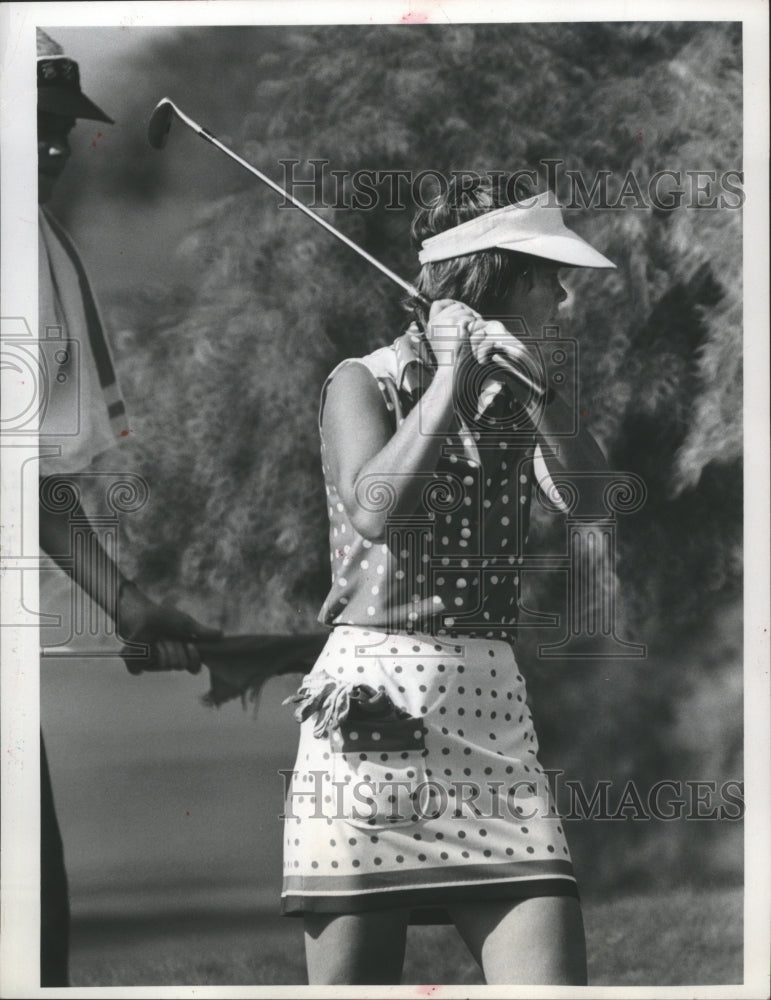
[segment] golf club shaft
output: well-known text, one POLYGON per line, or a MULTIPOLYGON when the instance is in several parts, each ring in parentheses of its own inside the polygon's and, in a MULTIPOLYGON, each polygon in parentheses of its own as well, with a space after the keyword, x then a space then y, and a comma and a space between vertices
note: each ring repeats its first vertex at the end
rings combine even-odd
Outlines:
MULTIPOLYGON (((402 278, 379 261, 262 172, 234 152, 213 135, 209 130, 200 125, 179 109, 176 104, 168 99, 163 99, 156 108, 154 114, 160 110, 163 105, 168 105, 180 120, 205 140, 214 146, 296 207, 308 217, 321 226, 398 285, 412 297, 421 301, 426 307, 430 308, 431 303, 416 287, 402 278)), ((492 356, 494 361, 516 381, 522 385, 526 386, 536 400, 541 400, 545 394, 545 388, 535 380, 520 366, 516 366, 507 358, 499 353, 492 356)))
POLYGON ((203 138, 212 144, 283 197, 287 199, 307 216, 324 228, 405 290, 412 297, 423 298, 415 287, 392 271, 316 213, 271 179, 226 146, 210 132, 179 111, 175 106, 176 111, 180 118, 203 138))
POLYGON ((121 659, 132 674, 182 671, 197 674, 203 665, 226 679, 236 673, 276 675, 288 672, 308 672, 318 657, 327 639, 326 633, 309 633, 300 635, 272 634, 252 634, 187 640, 184 645, 194 645, 199 656, 195 662, 170 666, 166 665, 154 643, 133 643, 128 646, 105 646, 83 650, 69 644, 41 649, 41 657, 48 659, 76 659, 80 660, 121 659))

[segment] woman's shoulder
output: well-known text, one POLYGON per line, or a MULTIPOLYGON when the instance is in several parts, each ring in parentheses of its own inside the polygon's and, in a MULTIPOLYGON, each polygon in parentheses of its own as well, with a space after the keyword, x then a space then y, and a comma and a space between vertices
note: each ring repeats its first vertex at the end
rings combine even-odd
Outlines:
POLYGON ((396 380, 398 368, 398 361, 395 343, 379 348, 364 356, 344 359, 333 369, 327 377, 327 384, 343 369, 352 366, 362 366, 370 372, 375 378, 396 380))
POLYGON ((357 399, 361 406, 372 406, 378 397, 386 412, 392 415, 402 416, 398 391, 399 373, 398 340, 392 344, 379 348, 367 355, 356 358, 349 358, 340 362, 327 377, 322 390, 319 413, 319 419, 321 423, 327 400, 331 396, 349 402, 352 397, 357 399))

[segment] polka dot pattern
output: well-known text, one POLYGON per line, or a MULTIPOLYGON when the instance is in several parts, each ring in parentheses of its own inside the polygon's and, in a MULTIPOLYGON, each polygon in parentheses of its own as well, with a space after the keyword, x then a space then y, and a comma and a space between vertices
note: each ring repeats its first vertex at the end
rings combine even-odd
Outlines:
POLYGON ((385 633, 356 625, 334 629, 313 671, 323 670, 343 683, 363 683, 385 692, 396 706, 418 721, 404 730, 404 744, 394 749, 387 726, 366 732, 354 721, 341 727, 347 748, 361 742, 356 751, 340 752, 334 737, 320 740, 313 736, 314 717, 303 722, 295 772, 289 793, 284 852, 285 885, 296 888, 306 878, 329 880, 330 889, 353 884, 364 887, 397 871, 405 886, 424 887, 454 879, 462 883, 469 870, 511 863, 514 874, 572 877, 567 844, 537 754, 538 747, 524 685, 509 642, 468 638, 461 644, 419 634, 385 633), (490 725, 497 706, 518 706, 503 724, 490 725))
MULTIPOLYGON (((331 589, 318 617, 334 628, 313 672, 323 671, 339 686, 367 685, 384 693, 416 726, 395 740, 393 728, 350 719, 321 740, 313 736, 314 714, 302 724, 297 760, 287 800, 284 854, 285 893, 371 891, 396 879, 404 887, 425 888, 489 870, 490 878, 573 877, 566 840, 551 803, 548 784, 537 759, 538 743, 511 645, 516 635, 521 567, 528 527, 533 476, 533 443, 506 436, 515 428, 514 404, 502 384, 487 378, 480 387, 476 412, 465 413, 462 428, 443 438, 438 466, 423 490, 425 521, 387 534, 386 541, 364 539, 355 530, 333 480, 322 440, 322 458, 330 526, 331 589)), ((423 337, 410 330, 393 344, 357 361, 371 372, 395 431, 419 399, 426 358, 423 337)))
MULTIPOLYGON (((322 441, 322 463, 328 500, 332 585, 318 618, 327 625, 364 624, 375 628, 412 630, 439 635, 453 634, 515 640, 520 598, 519 575, 493 572, 496 568, 510 567, 522 559, 528 528, 533 477, 533 443, 515 439, 500 442, 505 448, 492 447, 503 432, 513 431, 514 403, 499 383, 489 378, 480 389, 478 413, 468 415, 469 428, 445 436, 437 469, 427 486, 424 515, 434 523, 431 527, 392 528, 387 544, 375 544, 356 533, 332 477, 322 441)), ((423 340, 407 332, 395 343, 353 363, 364 365, 372 374, 389 412, 402 421, 417 402, 423 340)))

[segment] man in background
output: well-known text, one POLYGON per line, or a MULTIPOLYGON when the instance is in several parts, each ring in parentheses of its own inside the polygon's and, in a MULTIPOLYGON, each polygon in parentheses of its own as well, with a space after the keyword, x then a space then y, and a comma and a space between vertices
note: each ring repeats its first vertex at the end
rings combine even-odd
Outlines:
MULTIPOLYGON (((49 35, 37 29, 39 254, 39 312, 41 339, 51 327, 60 328, 64 350, 57 352, 58 367, 47 386, 48 396, 40 427, 40 476, 71 476, 85 470, 97 455, 116 445, 127 428, 127 417, 96 303, 82 262, 69 236, 45 207, 70 155, 68 136, 80 118, 113 124, 112 120, 81 92, 78 66, 49 35), (65 423, 75 407, 78 411, 79 429, 75 435, 65 433, 65 423)), ((85 593, 114 620, 123 641, 152 644, 154 669, 186 669, 195 673, 201 665, 194 640, 218 638, 219 632, 203 626, 175 608, 156 604, 125 576, 92 535, 89 551, 99 559, 78 561, 70 559, 70 522, 75 515, 81 526, 88 521, 78 503, 64 515, 40 503, 40 545, 85 593)), ((46 755, 41 736, 41 987, 67 986, 68 982, 69 904, 62 843, 55 810, 46 755)))

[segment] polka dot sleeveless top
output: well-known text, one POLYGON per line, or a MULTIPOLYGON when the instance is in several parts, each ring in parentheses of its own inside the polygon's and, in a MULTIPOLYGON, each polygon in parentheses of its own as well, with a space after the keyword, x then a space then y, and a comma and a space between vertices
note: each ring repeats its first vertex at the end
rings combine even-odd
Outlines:
MULTIPOLYGON (((371 542, 356 532, 347 515, 327 463, 323 437, 321 451, 330 525, 331 588, 318 617, 326 625, 362 625, 390 631, 412 631, 438 635, 455 635, 515 641, 520 591, 520 572, 526 547, 533 477, 534 438, 517 424, 518 406, 502 382, 480 368, 478 383, 460 407, 457 431, 446 434, 436 471, 427 473, 421 508, 407 519, 389 520, 383 542, 371 542)), ((419 400, 433 375, 432 356, 424 335, 413 325, 392 344, 363 358, 346 360, 329 375, 322 392, 321 413, 328 387, 343 364, 362 364, 376 381, 396 430, 419 400)), ((375 477, 361 484, 366 501, 375 510, 386 511, 392 498, 384 484, 375 477)))

